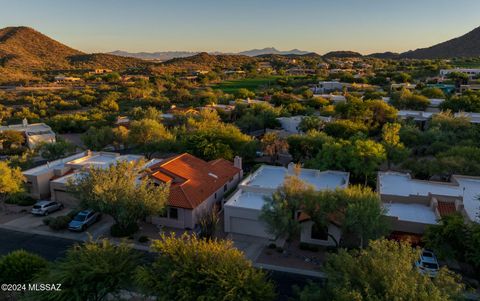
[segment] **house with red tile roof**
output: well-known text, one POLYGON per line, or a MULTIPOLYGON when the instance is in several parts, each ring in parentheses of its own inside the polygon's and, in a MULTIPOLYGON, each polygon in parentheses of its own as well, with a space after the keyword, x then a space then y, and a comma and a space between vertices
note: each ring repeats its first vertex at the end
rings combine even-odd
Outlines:
POLYGON ((158 216, 150 218, 152 223, 168 227, 186 229, 196 229, 200 218, 211 210, 214 206, 223 207, 223 196, 228 192, 235 188, 243 176, 242 161, 240 157, 235 157, 234 162, 222 159, 213 160, 208 162, 187 153, 180 155, 164 160, 150 167, 150 177, 156 184, 166 183, 170 184, 170 193, 167 204, 167 209, 164 216, 158 216))

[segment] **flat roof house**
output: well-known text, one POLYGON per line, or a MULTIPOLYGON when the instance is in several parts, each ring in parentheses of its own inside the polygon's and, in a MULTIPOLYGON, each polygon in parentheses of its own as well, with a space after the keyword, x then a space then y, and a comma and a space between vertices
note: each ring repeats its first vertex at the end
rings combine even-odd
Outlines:
POLYGON ((48 143, 52 143, 56 142, 56 136, 51 127, 43 123, 28 124, 28 122, 25 118, 21 124, 12 125, 4 126, 0 126, 0 132, 7 131, 15 131, 23 133, 25 137, 25 141, 28 147, 31 149, 35 148, 38 144, 43 142, 48 143))
POLYGON ((480 194, 480 177, 473 177, 456 175, 452 176, 451 182, 442 182, 428 181, 412 179, 409 173, 387 172, 379 172, 377 182, 377 190, 385 207, 388 211, 386 215, 391 218, 393 231, 404 232, 418 234, 423 234, 427 226, 437 224, 441 217, 456 212, 460 212, 464 216, 466 220, 474 221, 478 221, 478 216, 480 204, 477 198, 480 194))
MULTIPOLYGON (((283 184, 286 177, 295 174, 295 165, 291 162, 287 168, 276 166, 263 165, 257 170, 242 181, 239 185, 238 189, 228 200, 224 206, 224 214, 225 232, 235 236, 251 236, 267 240, 275 238, 266 231, 266 226, 259 218, 264 202, 264 198, 271 195, 283 184)), ((347 188, 349 180, 349 173, 336 171, 322 171, 311 169, 301 169, 298 176, 304 181, 314 186, 317 190, 321 190, 341 188, 347 188)), ((301 240, 305 242, 326 245, 333 245, 334 243, 330 238, 326 237, 323 239, 312 239, 312 229, 313 223, 307 220, 302 227, 301 240)), ((327 231, 339 240, 341 234, 339 228, 332 224, 327 231)))
POLYGON ((66 185, 69 179, 80 175, 82 170, 92 167, 101 168, 106 168, 112 164, 122 161, 132 162, 141 160, 144 156, 134 155, 121 155, 117 153, 105 152, 96 152, 86 151, 62 159, 56 160, 40 166, 24 171, 23 173, 27 180, 27 186, 30 194, 33 198, 40 199, 51 197, 51 199, 69 204, 74 205, 74 198, 66 192, 66 185))
POLYGON ((152 223, 168 227, 186 229, 195 229, 200 218, 211 210, 216 205, 222 207, 223 196, 228 192, 235 188, 243 176, 242 161, 240 157, 235 157, 233 163, 223 159, 219 159, 207 162, 187 153, 185 153, 162 161, 149 167, 151 171, 150 176, 156 183, 170 183, 170 193, 167 204, 168 206, 165 216, 151 218, 152 223))

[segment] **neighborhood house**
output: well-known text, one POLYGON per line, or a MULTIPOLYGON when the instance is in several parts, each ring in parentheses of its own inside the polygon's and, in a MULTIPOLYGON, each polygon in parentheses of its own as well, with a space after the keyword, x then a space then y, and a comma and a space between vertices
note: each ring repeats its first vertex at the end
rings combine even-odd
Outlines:
POLYGON ((430 181, 412 179, 409 173, 387 172, 378 172, 377 188, 384 206, 387 211, 386 215, 391 219, 392 231, 416 234, 423 234, 427 226, 437 224, 440 219, 445 216, 454 212, 459 212, 464 216, 466 220, 474 221, 478 221, 479 205, 477 198, 480 193, 480 177, 476 177, 453 175, 449 183, 430 181))
POLYGON ((152 217, 150 221, 154 224, 175 228, 186 229, 195 229, 201 217, 211 212, 215 205, 220 209, 224 195, 236 187, 238 183, 243 176, 242 165, 242 161, 240 157, 235 157, 234 163, 223 159, 219 159, 207 162, 200 159, 187 153, 186 153, 164 160, 150 167, 151 172, 150 176, 157 184, 166 183, 170 184, 170 194, 167 203, 168 207, 164 216, 152 217))
MULTIPOLYGON (((291 162, 287 168, 283 167, 263 165, 252 174, 247 177, 239 184, 238 189, 226 202, 224 206, 224 214, 225 232, 237 237, 250 236, 263 239, 267 241, 274 238, 271 234, 267 233, 266 227, 263 221, 259 219, 264 202, 264 198, 270 196, 283 184, 286 177, 295 175, 295 165, 291 162)), ((300 169, 298 176, 304 181, 314 186, 317 190, 321 190, 341 188, 347 188, 349 181, 349 173, 337 171, 322 171, 310 169, 300 169)), ((313 244, 326 245, 335 245, 334 241, 326 235, 318 236, 312 233, 313 223, 307 220, 302 223, 301 241, 313 244)), ((328 233, 335 237, 338 242, 341 234, 340 228, 337 225, 331 224, 328 228, 328 233)))
POLYGON ((41 123, 28 124, 28 122, 25 118, 21 124, 4 126, 0 126, 0 132, 7 131, 15 131, 23 133, 25 137, 25 142, 29 149, 33 149, 41 143, 52 143, 56 142, 56 135, 48 125, 41 123))

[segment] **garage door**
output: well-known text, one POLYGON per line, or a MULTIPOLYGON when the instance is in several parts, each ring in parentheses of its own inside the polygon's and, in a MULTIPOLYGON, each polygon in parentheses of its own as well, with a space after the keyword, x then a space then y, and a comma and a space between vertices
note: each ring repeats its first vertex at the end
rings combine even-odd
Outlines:
POLYGON ((263 224, 258 221, 243 218, 235 217, 231 217, 230 222, 230 229, 232 233, 234 233, 253 236, 265 238, 269 237, 265 231, 263 224))

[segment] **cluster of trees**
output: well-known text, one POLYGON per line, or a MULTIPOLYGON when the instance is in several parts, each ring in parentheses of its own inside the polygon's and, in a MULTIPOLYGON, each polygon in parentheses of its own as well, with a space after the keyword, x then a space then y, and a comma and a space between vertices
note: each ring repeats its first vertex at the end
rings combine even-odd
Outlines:
POLYGON ((155 153, 162 153, 187 151, 206 160, 221 158, 232 160, 237 153, 248 159, 253 157, 257 148, 256 143, 251 137, 242 133, 235 125, 222 122, 217 112, 205 110, 196 115, 187 116, 175 126, 165 127, 162 121, 160 112, 153 108, 145 110, 133 110, 132 115, 133 120, 129 125, 128 129, 122 126, 113 129, 107 126, 96 128, 92 127, 82 135, 82 140, 87 147, 93 150, 100 150, 109 145, 128 147, 143 153, 149 158, 155 153))
POLYGON ((50 263, 38 256, 24 251, 15 251, 0 258, 0 280, 4 283, 62 283, 60 291, 28 292, 21 297, 26 300, 92 300, 99 301, 103 300, 120 299, 129 294, 143 294, 147 297, 159 300, 271 300, 275 297, 274 286, 268 279, 265 272, 253 268, 240 251, 234 248, 232 242, 226 241, 203 240, 192 236, 185 235, 179 238, 172 236, 162 236, 160 240, 153 242, 151 247, 156 256, 149 262, 130 246, 124 243, 116 245, 108 240, 90 241, 69 249, 63 258, 50 263))
POLYGON ((403 166, 411 171, 415 176, 423 179, 427 179, 433 176, 437 176, 444 179, 448 179, 452 174, 477 175, 480 173, 480 160, 478 156, 480 153, 480 127, 469 122, 468 118, 462 117, 454 117, 449 111, 444 113, 436 114, 429 123, 427 128, 423 131, 416 125, 407 123, 399 131, 400 139, 405 146, 412 149, 413 157, 405 161, 403 166))
POLYGON ((425 232, 424 239, 427 247, 435 250, 436 254, 442 258, 451 259, 455 259, 461 262, 465 262, 472 265, 476 270, 480 269, 480 225, 476 222, 465 223, 465 219, 460 213, 456 213, 443 217, 438 225, 429 226, 425 232))
POLYGON ((312 282, 299 292, 299 301, 315 301, 330 300, 334 301, 347 300, 415 300, 424 301, 457 300, 461 299, 464 288, 459 276, 442 267, 435 278, 431 278, 418 272, 414 263, 419 259, 420 249, 413 249, 409 244, 386 240, 371 241, 367 249, 349 251, 340 250, 338 254, 332 254, 328 257, 325 268, 328 279, 323 287, 312 282))

